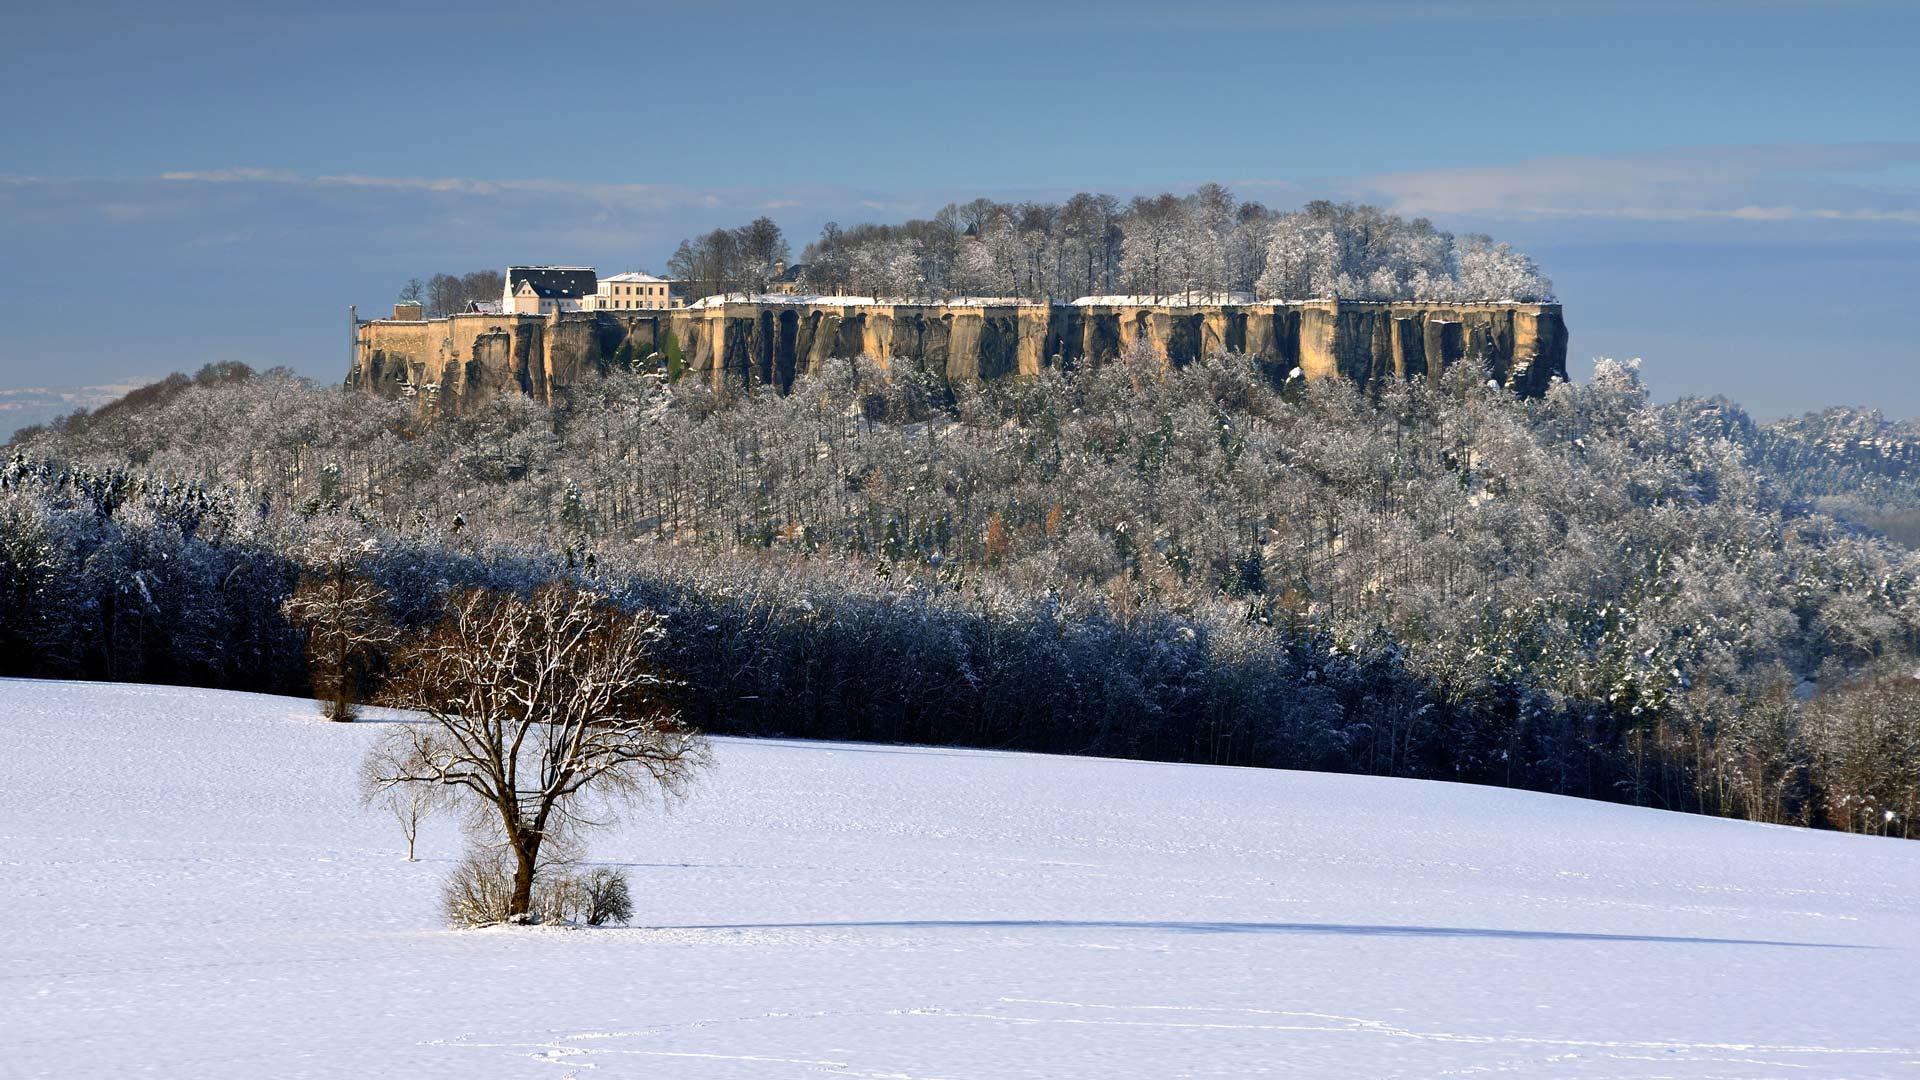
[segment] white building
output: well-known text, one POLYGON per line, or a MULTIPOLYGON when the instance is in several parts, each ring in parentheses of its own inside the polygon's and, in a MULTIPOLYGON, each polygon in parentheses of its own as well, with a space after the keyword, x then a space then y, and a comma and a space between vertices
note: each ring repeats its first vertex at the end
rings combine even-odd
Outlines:
POLYGON ((612 310, 661 309, 680 306, 684 300, 674 295, 672 280, 637 272, 627 272, 599 279, 596 294, 587 298, 582 306, 588 310, 612 310))
POLYGON ((508 266, 502 303, 502 313, 550 314, 556 311, 581 310, 598 294, 597 273, 590 267, 541 266, 508 266))

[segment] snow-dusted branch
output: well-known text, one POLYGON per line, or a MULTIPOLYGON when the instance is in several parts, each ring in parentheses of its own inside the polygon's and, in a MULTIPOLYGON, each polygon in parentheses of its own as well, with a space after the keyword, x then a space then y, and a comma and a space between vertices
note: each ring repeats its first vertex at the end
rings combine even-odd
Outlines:
POLYGON ((592 812, 654 791, 677 796, 708 759, 705 743, 676 713, 667 696, 672 684, 657 668, 656 654, 665 632, 652 611, 625 612, 573 587, 549 585, 526 597, 474 589, 452 599, 442 622, 399 643, 383 702, 425 713, 428 723, 398 726, 368 759, 367 783, 377 791, 429 784, 481 809, 514 861, 514 876, 507 917, 527 916, 544 844, 571 827, 596 823, 592 812))

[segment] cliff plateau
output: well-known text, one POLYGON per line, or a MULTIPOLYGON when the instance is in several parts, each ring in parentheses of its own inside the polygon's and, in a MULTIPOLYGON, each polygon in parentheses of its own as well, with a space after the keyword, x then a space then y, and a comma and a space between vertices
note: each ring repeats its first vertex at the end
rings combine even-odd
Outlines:
POLYGON ((347 385, 388 396, 414 395, 424 410, 458 413, 495 394, 516 391, 550 402, 628 343, 637 356, 679 351, 686 375, 703 379, 723 394, 766 386, 786 391, 797 377, 836 357, 869 356, 882 363, 908 363, 960 383, 1105 362, 1141 346, 1176 367, 1221 350, 1253 356, 1278 380, 1297 368, 1308 379, 1342 376, 1360 384, 1437 372, 1465 358, 1484 358, 1493 378, 1522 395, 1537 395, 1566 373, 1567 330, 1558 304, 1316 301, 1213 304, 878 303, 846 299, 758 297, 672 309, 546 314, 462 314, 431 320, 375 320, 359 323, 347 385))

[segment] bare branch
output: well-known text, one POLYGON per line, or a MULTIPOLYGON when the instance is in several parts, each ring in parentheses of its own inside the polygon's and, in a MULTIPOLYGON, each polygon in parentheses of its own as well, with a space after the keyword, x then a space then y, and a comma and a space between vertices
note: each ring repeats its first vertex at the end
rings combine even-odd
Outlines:
POLYGON ((369 756, 363 782, 370 793, 425 785, 486 808, 516 860, 512 916, 527 916, 542 846, 566 829, 590 826, 609 819, 590 813, 581 800, 597 800, 609 806, 653 792, 678 796, 709 759, 704 740, 683 722, 666 695, 674 684, 658 670, 653 657, 665 634, 656 614, 620 611, 588 593, 565 586, 547 586, 527 597, 474 590, 453 599, 441 623, 401 641, 395 650, 384 703, 423 712, 431 723, 399 728, 369 756))

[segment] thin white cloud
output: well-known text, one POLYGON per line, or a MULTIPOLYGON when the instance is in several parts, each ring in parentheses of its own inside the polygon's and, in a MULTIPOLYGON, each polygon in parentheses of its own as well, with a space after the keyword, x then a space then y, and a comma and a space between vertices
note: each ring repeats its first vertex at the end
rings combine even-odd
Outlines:
POLYGON ((1920 224, 1920 210, 1913 209, 1899 210, 1822 210, 1806 211, 1807 216, 1819 219, 1833 220, 1877 222, 1883 221, 1910 224, 1920 224))
POLYGON ((1695 147, 1620 156, 1551 158, 1500 166, 1410 171, 1332 181, 1331 188, 1409 214, 1503 218, 1588 218, 1632 220, 1781 222, 1815 220, 1908 224, 1920 222, 1920 195, 1910 186, 1877 183, 1875 173, 1920 162, 1920 142, 1830 146, 1695 147))
MULTIPOLYGON (((659 260, 683 237, 767 213, 779 218, 797 249, 825 222, 891 221, 930 214, 946 202, 975 197, 1062 199, 1068 190, 878 191, 831 185, 727 186, 341 174, 303 175, 280 169, 237 166, 177 171, 146 179, 0 177, 0 223, 46 228, 50 244, 77 220, 95 221, 142 250, 216 249, 252 261, 300 259, 325 263, 425 258, 449 262, 480 258, 659 260)), ((1485 167, 1417 170, 1305 182, 1240 179, 1229 184, 1240 196, 1284 209, 1318 197, 1354 199, 1436 219, 1444 228, 1503 230, 1502 222, 1595 223, 1738 225, 1762 230, 1801 222, 1876 229, 1920 225, 1920 193, 1913 180, 1920 142, 1831 146, 1690 147, 1627 155, 1547 158, 1485 167)))
POLYGON ((324 174, 310 177, 283 170, 248 168, 214 169, 162 173, 160 180, 214 184, 269 184, 299 187, 365 189, 483 197, 501 197, 517 195, 563 196, 637 204, 670 205, 711 200, 711 193, 674 185, 589 183, 547 179, 506 180, 459 177, 415 177, 356 174, 324 174))
POLYGON ((237 166, 178 170, 141 178, 25 177, 0 175, 0 228, 11 228, 40 249, 116 251, 128 258, 184 257, 195 251, 253 266, 448 265, 514 260, 646 263, 663 259, 685 237, 768 213, 780 219, 796 249, 808 242, 825 221, 891 220, 930 213, 950 198, 929 194, 870 192, 832 185, 728 186, 461 177, 384 176, 349 173, 306 175, 279 169, 237 166))
POLYGON ((162 173, 159 178, 166 181, 208 183, 232 183, 255 182, 295 183, 301 179, 297 174, 284 170, 257 168, 237 167, 206 170, 181 170, 162 173))

